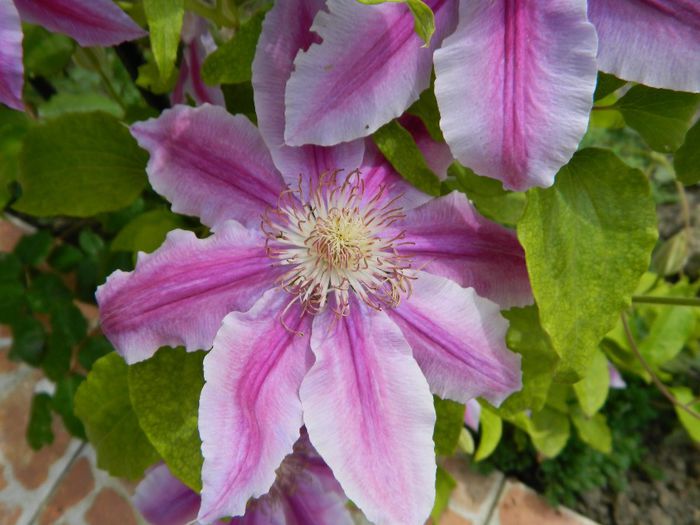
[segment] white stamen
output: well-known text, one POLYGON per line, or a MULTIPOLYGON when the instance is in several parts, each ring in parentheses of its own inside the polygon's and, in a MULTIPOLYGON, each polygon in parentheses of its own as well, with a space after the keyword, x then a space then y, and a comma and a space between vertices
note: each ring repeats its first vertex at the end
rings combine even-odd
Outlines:
POLYGON ((296 191, 288 190, 281 194, 277 208, 266 213, 261 227, 267 238, 266 242, 267 254, 281 266, 287 266, 288 270, 280 279, 281 287, 294 296, 293 302, 300 301, 305 311, 314 314, 323 310, 327 305, 329 295, 333 295, 335 312, 340 316, 349 314, 350 293, 354 293, 369 306, 378 310, 399 305, 402 294, 409 295, 411 290, 410 260, 398 253, 397 247, 403 244, 404 232, 388 234, 386 229, 405 216, 397 203, 398 197, 382 203, 386 188, 382 185, 371 198, 365 198, 365 186, 359 171, 353 171, 338 185, 337 180, 339 171, 321 175, 315 187, 309 187, 308 196, 302 190, 301 178, 296 191))

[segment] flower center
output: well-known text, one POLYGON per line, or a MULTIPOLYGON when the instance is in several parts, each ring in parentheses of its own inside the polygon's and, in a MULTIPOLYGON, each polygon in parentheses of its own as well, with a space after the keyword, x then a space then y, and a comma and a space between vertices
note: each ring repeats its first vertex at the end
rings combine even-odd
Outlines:
POLYGON ((359 171, 354 171, 339 182, 338 171, 323 176, 305 192, 300 181, 297 190, 288 190, 280 196, 278 207, 267 212, 263 218, 262 228, 266 236, 267 253, 274 260, 276 265, 289 267, 280 280, 281 286, 303 305, 305 311, 315 314, 327 307, 329 295, 334 298, 333 307, 337 315, 348 315, 351 292, 376 310, 398 306, 402 294, 409 294, 411 289, 410 260, 397 252, 405 233, 389 227, 404 217, 402 209, 396 205, 397 198, 385 199, 386 188, 382 186, 371 196, 365 196, 365 186, 359 171))

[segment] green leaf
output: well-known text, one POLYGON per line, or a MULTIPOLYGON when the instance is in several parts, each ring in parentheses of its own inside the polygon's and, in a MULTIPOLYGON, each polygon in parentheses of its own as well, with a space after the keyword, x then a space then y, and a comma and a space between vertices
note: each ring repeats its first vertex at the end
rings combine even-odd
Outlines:
POLYGON ((490 408, 482 403, 482 409, 479 422, 480 430, 480 435, 479 444, 474 457, 475 461, 480 461, 485 459, 493 453, 497 446, 502 436, 502 419, 490 408))
POLYGON ((83 259, 84 255, 79 249, 69 244, 61 244, 55 248, 48 258, 49 265, 59 272, 68 272, 74 269, 79 263, 83 259))
POLYGON ((674 151, 680 147, 700 102, 700 95, 652 88, 640 84, 631 88, 614 106, 622 113, 627 124, 638 132, 652 149, 665 153, 674 151))
POLYGON ((406 3, 412 14, 414 19, 414 30, 419 37, 425 42, 425 48, 429 45, 432 36, 435 30, 434 14, 431 8, 421 0, 357 0, 361 3, 368 5, 374 5, 387 2, 398 3, 406 3))
POLYGON ((547 399, 549 389, 552 383, 553 372, 559 359, 551 344, 548 334, 541 328, 537 309, 534 305, 526 308, 516 308, 503 312, 504 317, 509 320, 509 329, 507 335, 507 343, 509 348, 522 356, 522 377, 523 389, 509 396, 497 411, 504 415, 512 415, 527 409, 535 411, 541 410, 547 399))
POLYGON ((30 412, 30 417, 26 434, 27 440, 33 450, 39 450, 44 446, 52 443, 54 439, 54 435, 52 429, 51 396, 46 393, 40 393, 33 396, 30 412))
POLYGON ((0 298, 0 323, 7 324, 12 324, 24 316, 27 304, 24 285, 21 280, 22 265, 18 257, 14 254, 0 252, 0 298))
POLYGON ((693 332, 695 325, 695 316, 692 308, 681 306, 663 306, 658 309, 658 314, 650 326, 648 334, 639 344, 639 350, 643 357, 653 366, 660 366, 674 358, 681 350, 693 332))
POLYGON ((52 76, 58 73, 68 65, 74 50, 74 45, 72 40, 66 36, 48 31, 38 26, 25 26, 23 33, 23 60, 26 70, 35 75, 52 76))
POLYGON ((85 370, 91 370, 95 362, 105 355, 107 355, 114 350, 111 344, 104 336, 99 335, 94 337, 89 338, 81 347, 78 354, 78 361, 85 370))
POLYGON ((60 415, 67 430, 74 436, 80 439, 86 439, 85 430, 83 424, 76 416, 74 412, 74 398, 79 387, 85 379, 82 375, 72 374, 64 377, 58 381, 55 393, 52 400, 52 407, 60 415))
POLYGON ((589 417, 579 411, 574 411, 571 415, 571 419, 576 429, 581 440, 593 448, 606 454, 612 452, 612 436, 611 431, 603 414, 599 413, 589 417))
POLYGON ((262 23, 265 16, 266 10, 256 13, 253 17, 240 27, 233 38, 220 46, 217 50, 207 57, 202 67, 202 78, 208 84, 214 86, 220 84, 236 84, 250 81, 252 77, 252 64, 258 39, 262 28, 262 23))
POLYGON ((465 193, 473 203, 481 214, 502 224, 515 225, 522 215, 526 201, 525 194, 505 190, 500 181, 486 177, 479 176, 470 169, 455 162, 448 168, 448 179, 442 182, 442 193, 445 194, 451 191, 456 190, 465 193))
POLYGON ((475 448, 475 444, 471 432, 465 428, 461 428, 460 435, 458 441, 458 447, 464 452, 470 455, 474 454, 475 448))
POLYGON ((16 360, 21 360, 36 368, 40 364, 44 354, 46 335, 43 325, 36 318, 29 316, 23 316, 12 323, 13 343, 9 353, 10 358, 16 360))
POLYGON ((453 453, 457 445, 460 433, 464 425, 465 406, 456 402, 434 396, 434 403, 437 417, 433 437, 435 445, 436 454, 441 455, 449 455, 453 453))
POLYGON ((677 274, 681 271, 687 261, 689 248, 688 230, 684 228, 664 241, 656 250, 653 254, 651 268, 657 273, 662 276, 669 276, 677 274))
POLYGON ((78 242, 82 250, 89 256, 98 256, 105 246, 104 240, 96 233, 88 229, 83 229, 79 235, 78 242))
MULTIPOLYGON (((700 442, 700 420, 686 412, 686 411, 674 405, 675 410, 680 422, 694 441, 700 442)), ((679 403, 683 404, 692 410, 697 414, 700 414, 700 404, 697 400, 697 396, 687 387, 674 387, 669 389, 679 403), (694 400, 697 402, 690 404, 694 400)))
POLYGON ((70 302, 72 298, 72 294, 58 275, 51 273, 45 273, 39 275, 32 281, 27 294, 28 301, 33 311, 41 313, 50 313, 55 310, 70 302))
POLYGON ((51 120, 30 130, 25 139, 21 154, 19 179, 23 192, 22 197, 14 206, 17 210, 37 216, 66 215, 80 217, 87 217, 100 212, 116 210, 129 204, 138 196, 146 184, 145 169, 147 153, 140 149, 126 127, 115 118, 103 112, 64 115, 51 120))
POLYGON ((179 44, 184 14, 184 0, 144 0, 143 5, 149 29, 151 45, 161 78, 168 79, 172 74, 179 44))
POLYGON ((537 451, 549 458, 553 458, 559 454, 566 444, 570 435, 570 425, 568 416, 550 408, 546 407, 543 410, 533 413, 528 425, 527 430, 537 451))
POLYGON ((440 114, 433 88, 431 82, 431 87, 423 91, 418 100, 412 106, 408 108, 407 113, 411 114, 421 119, 429 134, 434 141, 439 142, 444 142, 444 138, 439 124, 440 118, 440 114))
POLYGON ((436 473, 436 496, 433 508, 431 512, 431 518, 434 523, 439 523, 442 515, 447 508, 451 494, 456 486, 456 482, 452 476, 445 470, 438 465, 436 473))
POLYGON ((674 158, 674 166, 678 180, 685 185, 690 185, 700 183, 700 120, 686 133, 684 144, 676 151, 674 158))
POLYGON ((604 404, 607 398, 609 389, 610 377, 607 358, 599 349, 594 354, 587 372, 583 379, 573 385, 573 388, 583 412, 587 416, 593 416, 604 404))
POLYGON ((48 101, 39 107, 39 115, 43 118, 54 118, 66 114, 72 113, 102 111, 118 118, 124 118, 124 109, 115 101, 99 93, 67 93, 65 92, 56 94, 48 101))
POLYGON ((613 75, 601 72, 598 72, 596 88, 594 95, 594 100, 597 101, 603 99, 614 92, 621 87, 626 84, 626 81, 618 78, 613 75))
POLYGON ((15 248, 14 253, 19 257, 23 264, 35 266, 40 264, 45 261, 50 251, 53 239, 50 233, 45 230, 41 230, 34 234, 22 237, 15 248))
POLYGON ((87 378, 80 386, 75 397, 75 414, 82 420, 89 440, 96 450, 98 467, 106 470, 114 476, 136 479, 142 477, 146 469, 159 460, 159 456, 140 427, 129 397, 128 366, 118 354, 112 353, 97 361, 87 378))
POLYGON ((18 165, 18 161, 23 139, 30 127, 31 123, 25 114, 0 105, 0 207, 4 206, 13 196, 10 186, 17 178, 19 170, 18 165))
POLYGON ((152 252, 161 245, 169 231, 184 226, 184 221, 178 216, 167 210, 162 209, 147 212, 137 217, 126 225, 118 234, 112 242, 111 247, 112 250, 120 250, 132 252, 144 251, 145 252, 152 252))
POLYGON ((647 178, 638 170, 630 168, 608 150, 586 149, 576 153, 570 163, 561 169, 552 188, 529 190, 525 214, 518 224, 518 236, 524 248, 534 295, 540 310, 540 320, 561 360, 557 369, 558 381, 576 382, 584 376, 601 339, 613 328, 621 311, 630 304, 632 292, 649 265, 650 255, 657 236, 655 210, 647 178))
POLYGON ((162 348, 150 359, 132 366, 129 371, 129 387, 131 400, 142 428, 173 474, 197 492, 201 489, 200 475, 203 459, 201 455, 201 444, 197 424, 200 393, 204 383, 203 374, 203 364, 204 352, 187 353, 184 349, 162 348))
POLYGON ((372 137, 376 145, 392 166, 396 169, 399 174, 414 186, 431 195, 438 196, 440 192, 440 181, 427 165, 423 156, 410 133, 396 121, 391 121, 375 132, 372 137))

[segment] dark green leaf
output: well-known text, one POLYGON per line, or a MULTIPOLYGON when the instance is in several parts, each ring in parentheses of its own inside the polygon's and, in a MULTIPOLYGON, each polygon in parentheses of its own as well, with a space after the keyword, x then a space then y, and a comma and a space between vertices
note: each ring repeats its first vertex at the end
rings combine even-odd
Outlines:
POLYGON ((42 324, 36 318, 29 316, 25 316, 18 319, 12 324, 13 342, 9 355, 13 360, 21 360, 35 367, 39 365, 43 356, 46 334, 42 324))
POLYGON ((27 294, 28 301, 33 311, 41 313, 49 313, 62 307, 66 304, 70 304, 72 298, 72 294, 58 275, 50 273, 43 273, 38 276, 32 281, 27 294))
POLYGON ((35 75, 51 76, 59 72, 68 65, 75 46, 71 39, 63 35, 49 32, 38 26, 25 26, 23 38, 23 47, 24 55, 23 60, 26 70, 35 75))
POLYGON ((155 356, 148 360, 130 367, 129 376, 129 385, 131 400, 142 428, 173 474, 193 489, 199 491, 201 487, 200 473, 203 459, 201 455, 201 444, 197 424, 200 393, 204 383, 203 372, 203 364, 204 352, 187 353, 184 349, 162 348, 155 356))
POLYGON ((159 69, 161 78, 168 79, 172 74, 179 44, 184 14, 184 0, 144 0, 143 5, 148 24, 152 50, 159 69))
POLYGON ((82 367, 89 371, 97 360, 113 351, 114 349, 107 339, 104 336, 100 335, 88 339, 81 347, 78 354, 78 361, 82 367))
POLYGON ((65 215, 84 217, 124 207, 137 197, 146 184, 145 169, 147 155, 138 146, 126 127, 113 117, 104 113, 88 113, 64 115, 33 128, 26 136, 20 158, 20 174, 19 179, 23 192, 22 196, 15 206, 18 210, 38 216, 65 215))
POLYGON ((427 193, 436 196, 440 194, 440 181, 427 165, 423 156, 410 133, 396 121, 392 121, 375 132, 372 137, 376 145, 389 162, 397 171, 400 175, 413 185, 427 193))
POLYGON ((441 455, 449 455, 453 453, 457 445, 460 433, 464 425, 465 406, 456 402, 434 396, 434 403, 437 417, 433 437, 435 445, 436 454, 441 455))
POLYGON ((30 126, 30 121, 24 113, 12 110, 4 106, 0 105, 0 207, 4 206, 11 198, 13 193, 10 187, 12 182, 16 180, 19 172, 18 163, 19 154, 22 146, 22 141, 30 126))
POLYGON ((696 184, 700 182, 700 121, 698 121, 686 134, 684 143, 677 151, 674 157, 674 166, 678 180, 687 185, 696 184))
POLYGON ((26 433, 27 441, 34 450, 39 450, 44 446, 52 443, 54 439, 54 435, 52 429, 51 396, 46 393, 40 393, 33 396, 30 412, 30 417, 26 433))
POLYGON ((85 229, 80 232, 78 241, 81 248, 87 255, 96 256, 104 249, 105 245, 101 237, 92 231, 85 229))
POLYGON ((74 269, 83 258, 84 256, 80 250, 69 244, 61 244, 54 249, 50 255, 48 261, 51 266, 58 271, 63 272, 68 272, 74 269))
POLYGON ((12 324, 25 314, 25 307, 27 306, 24 286, 21 280, 22 265, 19 259, 15 254, 7 253, 0 253, 0 299, 0 323, 7 324, 12 324))
POLYGON ((45 230, 40 230, 34 234, 25 236, 20 239, 15 249, 14 253, 19 257, 23 264, 36 266, 44 262, 50 251, 53 239, 50 233, 45 230))
POLYGON ((595 88, 594 100, 597 101, 602 99, 611 94, 622 86, 626 84, 626 81, 618 78, 613 75, 601 72, 598 72, 596 90, 595 88))
POLYGON ((630 305, 631 295, 649 264, 650 256, 657 236, 655 209, 647 179, 641 172, 624 164, 612 153, 604 150, 586 149, 578 152, 557 176, 555 185, 551 188, 529 190, 526 210, 518 225, 518 236, 525 249, 528 268, 535 298, 540 310, 540 320, 561 360, 557 372, 561 381, 575 382, 585 375, 592 357, 601 339, 613 328, 621 310, 630 305))
POLYGON ((76 416, 74 412, 74 398, 79 387, 85 379, 82 375, 72 374, 64 377, 58 381, 56 389, 52 402, 53 409, 61 416, 67 430, 74 436, 80 439, 86 439, 85 430, 83 424, 76 416))
POLYGON ((674 151, 680 147, 700 102, 700 95, 696 94, 657 89, 641 85, 637 85, 630 89, 614 106, 622 113, 627 124, 638 132, 652 149, 665 153, 674 151))
POLYGON ((252 76, 252 64, 258 39, 261 31, 265 10, 256 14, 249 20, 241 26, 232 39, 222 45, 206 59, 202 67, 202 77, 207 84, 214 86, 220 84, 236 84, 250 81, 252 76))
POLYGON ((158 461, 159 456, 140 427, 129 397, 128 374, 128 366, 118 354, 112 353, 98 360, 87 378, 80 386, 75 397, 75 414, 82 420, 89 440, 96 450, 98 467, 107 470, 114 476, 136 479, 142 477, 146 469, 158 461))

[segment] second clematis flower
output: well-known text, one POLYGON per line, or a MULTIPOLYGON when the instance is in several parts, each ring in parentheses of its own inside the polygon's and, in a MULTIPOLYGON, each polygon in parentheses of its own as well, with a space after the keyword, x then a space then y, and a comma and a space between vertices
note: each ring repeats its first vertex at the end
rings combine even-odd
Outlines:
POLYGON ((249 500, 266 494, 275 481, 275 470, 292 450, 301 426, 348 496, 376 524, 422 525, 433 506, 436 465, 432 438, 435 415, 432 394, 463 402, 480 395, 496 405, 521 386, 520 358, 505 347, 506 322, 499 309, 532 302, 523 251, 514 233, 479 216, 462 193, 432 199, 407 185, 370 143, 358 141, 331 148, 314 147, 293 148, 283 145, 283 92, 297 51, 313 41, 309 27, 322 2, 292 0, 277 3, 268 14, 253 66, 253 80, 260 131, 246 118, 209 104, 196 108, 178 106, 149 121, 132 125, 131 132, 151 156, 147 170, 153 188, 170 200, 174 211, 198 216, 214 233, 203 240, 181 229, 170 233, 161 248, 149 255, 141 254, 133 273, 115 272, 97 292, 103 331, 129 363, 145 360, 163 345, 210 350, 204 364, 205 385, 200 398, 199 424, 204 459, 199 523, 208 524, 222 517, 243 515, 249 500))
POLYGON ((700 93, 700 1, 688 0, 424 0, 434 10, 436 29, 428 48, 414 32, 412 15, 405 3, 388 2, 377 5, 364 5, 356 0, 328 0, 312 26, 319 38, 295 58, 295 70, 286 86, 286 142, 291 145, 317 144, 330 145, 366 136, 405 111, 430 84, 433 62, 435 67, 435 92, 441 115, 440 126, 455 158, 481 175, 501 180, 506 188, 518 190, 551 185, 559 168, 572 157, 586 130, 593 99, 597 69, 648 86, 700 93))
POLYGON ((25 110, 22 100, 23 74, 22 51, 22 21, 36 23, 51 31, 67 34, 76 40, 83 46, 108 46, 139 38, 147 34, 134 22, 111 0, 0 0, 0 103, 21 111, 25 110))

